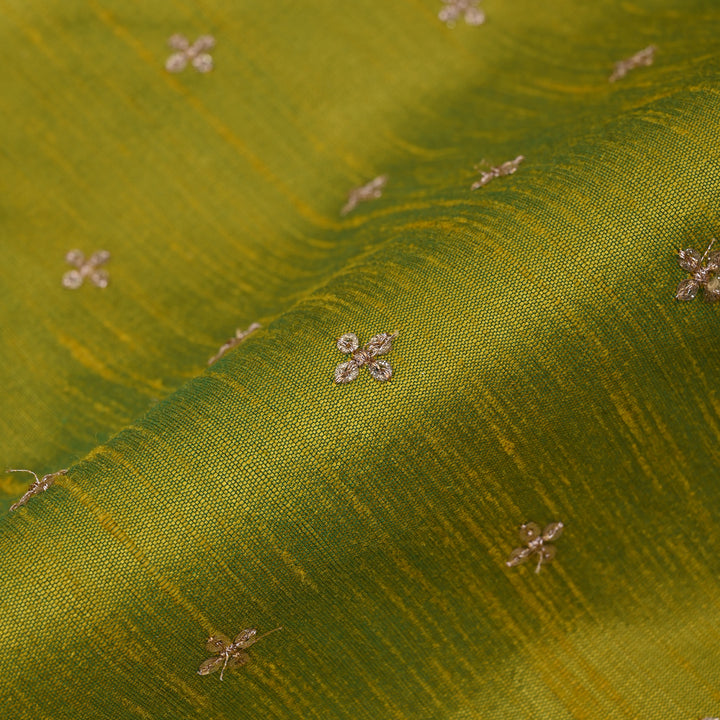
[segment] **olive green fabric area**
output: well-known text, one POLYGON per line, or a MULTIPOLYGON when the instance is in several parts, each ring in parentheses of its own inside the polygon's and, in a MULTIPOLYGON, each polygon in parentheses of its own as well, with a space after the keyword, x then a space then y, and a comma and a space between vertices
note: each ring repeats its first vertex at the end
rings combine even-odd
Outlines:
POLYGON ((329 2, 4 0, 0 8, 0 118, 3 352, 0 463, 44 473, 70 466, 69 474, 15 513, 6 510, 26 489, 26 476, 3 475, 0 545, 0 718, 234 718, 692 720, 720 714, 720 488, 719 306, 675 302, 678 247, 704 248, 718 228, 719 9, 714 2, 485 0, 486 26, 446 28, 434 0, 329 2), (335 386, 336 337, 398 332, 389 360, 396 372, 389 383, 376 383, 365 368, 351 385, 335 386), (284 628, 249 649, 253 662, 220 678, 197 676, 208 634, 284 628), (566 523, 553 565, 505 567, 522 521, 566 523), (174 32, 215 35, 214 72, 167 74, 165 40, 174 32), (111 251, 109 288, 63 289, 64 254, 72 248, 111 251), (521 154, 527 158, 516 173, 471 193, 478 160, 499 164, 521 154), (390 177, 382 197, 339 217, 349 190, 384 172, 390 177), (653 43, 657 61, 610 85, 613 63, 653 43), (205 362, 233 332, 256 321, 261 328, 209 370, 205 362))

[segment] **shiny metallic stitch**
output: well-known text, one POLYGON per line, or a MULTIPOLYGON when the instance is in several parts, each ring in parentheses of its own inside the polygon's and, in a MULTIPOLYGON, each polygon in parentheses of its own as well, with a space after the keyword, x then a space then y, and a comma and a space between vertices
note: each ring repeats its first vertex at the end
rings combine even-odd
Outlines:
POLYGON ((563 522, 557 522, 547 525, 542 531, 537 523, 529 522, 521 526, 519 532, 520 537, 525 546, 513 550, 506 564, 509 568, 523 563, 535 554, 539 557, 535 572, 539 573, 542 565, 550 562, 554 559, 556 552, 556 547, 549 543, 557 538, 562 534, 564 527, 563 522))
POLYGON ((348 195, 348 199, 345 205, 341 210, 341 215, 345 216, 357 206, 359 202, 377 199, 382 196, 382 190, 388 182, 388 175, 380 175, 362 186, 351 190, 348 195))
POLYGON ((462 17, 468 25, 474 26, 478 26, 484 23, 486 18, 484 13, 478 6, 481 0, 441 0, 445 5, 438 14, 439 19, 444 22, 448 27, 453 28, 458 20, 462 17))
POLYGON ((82 286, 86 277, 96 286, 100 288, 106 288, 109 283, 109 277, 106 270, 100 267, 111 258, 110 252, 103 250, 95 252, 87 260, 80 250, 75 249, 68 252, 65 257, 66 262, 72 265, 76 268, 65 273, 62 280, 62 285, 69 289, 76 289, 82 286))
POLYGON ((25 469, 9 469, 5 472, 25 472, 33 475, 35 479, 26 493, 15 503, 10 508, 11 512, 16 510, 23 505, 27 503, 30 498, 47 490, 53 483, 56 477, 67 474, 68 470, 64 469, 45 475, 40 480, 34 471, 25 469))
POLYGON ((392 348, 392 343, 398 334, 382 333, 372 337, 364 347, 360 348, 357 336, 348 332, 337 339, 337 347, 341 352, 353 355, 350 360, 337 366, 335 370, 334 379, 337 384, 346 384, 356 379, 362 366, 366 365, 372 377, 379 382, 383 382, 389 380, 393 374, 393 370, 389 362, 382 360, 375 360, 376 356, 384 355, 390 352, 392 348))
POLYGON ((191 45, 186 37, 181 34, 173 34, 168 41, 168 46, 177 51, 168 58, 165 64, 166 71, 173 73, 178 73, 184 70, 189 63, 200 73, 210 72, 214 66, 213 59, 207 51, 212 49, 215 45, 215 38, 210 35, 202 35, 191 45))
POLYGON ((704 288, 704 299, 710 302, 720 300, 720 251, 709 254, 712 247, 716 240, 712 238, 705 252, 701 257, 699 252, 691 248, 677 250, 678 262, 681 268, 690 273, 691 277, 680 282, 677 288, 675 298, 681 301, 687 301, 695 298, 700 288, 704 288))
POLYGON ((486 171, 481 170, 483 165, 489 165, 485 160, 475 166, 476 171, 481 173, 481 178, 471 186, 471 190, 475 190, 486 185, 492 180, 496 178, 510 175, 515 173, 520 163, 524 161, 524 156, 520 155, 513 160, 507 161, 498 166, 492 167, 486 171))
POLYGON ((615 82, 619 79, 625 77, 630 70, 643 66, 649 66, 653 64, 655 53, 657 49, 653 44, 633 54, 635 55, 615 63, 614 70, 609 78, 609 82, 615 82))
POLYGON ((206 650, 215 655, 202 663, 198 671, 199 675, 209 675, 222 667, 220 678, 222 682, 225 669, 238 667, 249 662, 251 658, 245 650, 268 635, 284 628, 278 627, 257 637, 257 628, 247 628, 237 635, 233 641, 223 634, 211 636, 206 643, 206 650))
POLYGON ((253 323, 247 328, 249 329, 243 331, 238 328, 234 337, 230 339, 220 347, 219 351, 212 357, 208 360, 208 365, 212 365, 231 349, 244 341, 246 337, 256 330, 262 327, 259 323, 253 323))

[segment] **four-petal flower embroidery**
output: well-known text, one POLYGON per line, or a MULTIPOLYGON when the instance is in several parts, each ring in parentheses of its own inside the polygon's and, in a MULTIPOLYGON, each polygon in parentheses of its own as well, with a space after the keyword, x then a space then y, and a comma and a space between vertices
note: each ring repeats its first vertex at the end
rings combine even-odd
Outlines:
POLYGON ((220 634, 210 637, 206 644, 207 651, 216 655, 203 662, 198 671, 199 675, 209 675, 222 667, 220 679, 223 681, 224 669, 238 667, 250 661, 250 655, 244 651, 261 639, 272 633, 282 629, 282 626, 258 636, 256 628, 245 629, 231 641, 227 636, 220 634))
POLYGON ((35 479, 26 493, 15 503, 10 507, 10 511, 14 511, 23 505, 27 503, 30 498, 38 494, 47 490, 53 483, 56 477, 67 473, 67 469, 63 469, 59 471, 45 475, 40 480, 34 471, 23 469, 8 469, 7 472, 25 472, 33 475, 35 479))
POLYGON ((714 237, 702 257, 699 252, 691 248, 678 250, 678 262, 681 268, 690 273, 691 277, 680 282, 676 291, 676 299, 683 301, 691 300, 695 298, 700 288, 704 287, 704 296, 707 301, 715 301, 720 300, 720 251, 709 254, 715 241, 714 237))
POLYGON ((382 175, 375 178, 364 185, 350 191, 347 202, 340 212, 343 217, 350 212, 362 201, 367 201, 380 198, 382 194, 382 190, 388 182, 388 175, 382 175))
POLYGON ((439 19, 447 24, 451 29, 462 16, 468 25, 475 26, 483 24, 485 20, 485 13, 478 7, 480 0, 442 0, 445 5, 438 14, 439 19))
POLYGON ((507 161, 498 166, 493 167, 485 171, 481 169, 483 165, 489 165, 484 160, 476 166, 476 170, 481 173, 481 178, 471 186, 471 190, 475 190, 487 184, 492 180, 499 177, 510 175, 515 173, 519 165, 525 158, 521 154, 513 160, 507 161))
POLYGON ((87 260, 80 250, 75 249, 68 252, 65 258, 67 262, 77 268, 66 272, 62 279, 62 283, 65 288, 72 289, 76 289, 82 286, 86 277, 96 286, 103 289, 109 285, 109 278, 106 270, 99 267, 110 259, 110 252, 103 250, 93 253, 87 260))
POLYGON ((337 366, 335 372, 335 383, 342 384, 349 383, 358 377, 359 369, 366 364, 373 379, 382 382, 389 380, 393 372, 390 362, 374 359, 378 356, 388 354, 392 348, 392 343, 398 334, 381 333, 371 338, 365 346, 361 348, 356 335, 349 333, 341 336, 337 341, 337 349, 346 354, 352 354, 352 358, 348 361, 337 366))
POLYGON ((565 525, 561 522, 557 522, 547 525, 542 531, 537 523, 530 522, 521 526, 519 533, 521 540, 526 546, 513 550, 506 564, 509 568, 523 563, 535 554, 539 557, 535 572, 539 573, 542 565, 550 562, 554 559, 556 552, 556 547, 550 543, 561 535, 565 525))
POLYGON ((213 59, 207 51, 212 49, 215 45, 215 39, 210 35, 202 35, 191 45, 186 37, 181 34, 173 34, 168 41, 168 46, 177 51, 167 59, 165 67, 168 72, 177 73, 183 71, 189 63, 199 72, 206 73, 213 69, 213 59))

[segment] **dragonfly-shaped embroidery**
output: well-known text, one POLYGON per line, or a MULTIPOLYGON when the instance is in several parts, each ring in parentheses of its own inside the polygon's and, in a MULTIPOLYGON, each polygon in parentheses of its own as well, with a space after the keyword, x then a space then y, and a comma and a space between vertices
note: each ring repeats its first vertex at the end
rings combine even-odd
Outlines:
POLYGON ((523 563, 535 554, 539 557, 535 572, 539 573, 542 565, 551 562, 556 554, 556 547, 550 543, 561 535, 565 525, 561 522, 551 523, 542 530, 536 522, 530 522, 521 526, 519 531, 520 539, 526 546, 513 550, 506 564, 509 568, 523 563))
POLYGON ((359 202, 368 201, 382 197, 382 191, 388 180, 388 175, 382 175, 375 178, 364 185, 350 191, 347 202, 341 211, 341 215, 345 216, 357 206, 359 202))
POLYGON ((480 179, 471 185, 471 190, 475 190, 486 185, 492 180, 496 178, 510 175, 515 173, 519 165, 525 158, 521 154, 513 160, 507 161, 498 166, 492 167, 488 170, 482 170, 482 166, 488 166, 489 164, 483 161, 477 165, 475 169, 482 174, 480 179))
POLYGON ((678 250, 678 262, 681 268, 690 273, 691 277, 680 282, 676 291, 676 299, 683 301, 691 300, 695 298, 700 288, 704 288, 704 296, 707 301, 715 301, 720 300, 720 251, 709 254, 715 241, 714 237, 701 257, 699 252, 691 248, 678 250))
POLYGON ((168 41, 168 46, 177 51, 167 59, 165 66, 167 72, 178 73, 184 70, 189 62, 199 73, 207 73, 213 69, 213 58, 207 51, 212 49, 215 45, 215 38, 210 35, 202 35, 191 45, 186 37, 181 34, 173 34, 168 41))
POLYGON ((212 357, 208 360, 208 366, 213 364, 222 357, 231 349, 242 343, 246 337, 256 330, 262 327, 259 323, 252 323, 247 330, 236 329, 236 334, 220 347, 219 351, 212 357))
POLYGON ((22 472, 31 474, 35 479, 26 493, 15 503, 10 507, 10 511, 14 511, 23 505, 27 503, 30 498, 47 490, 53 483, 56 477, 67 474, 68 470, 64 469, 45 475, 40 480, 34 471, 25 469, 9 469, 5 472, 22 472))
POLYGON ((221 669, 220 679, 223 680, 225 668, 235 668, 250 662, 250 656, 245 650, 253 645, 258 641, 272 633, 282 629, 282 627, 278 627, 258 636, 256 628, 249 628, 242 631, 232 641, 222 633, 210 637, 206 644, 206 650, 215 655, 202 663, 198 671, 199 675, 207 675, 221 669))
POLYGON ((634 54, 630 57, 615 63, 614 70, 609 78, 609 82, 614 82, 626 76, 630 70, 643 66, 649 66, 653 64, 655 53, 657 49, 654 45, 650 45, 634 54))
POLYGON ((337 341, 337 349, 346 354, 352 354, 352 358, 348 361, 337 365, 335 372, 335 382, 339 384, 346 384, 357 378, 361 367, 367 365, 369 372, 374 379, 380 382, 388 381, 394 372, 389 362, 374 359, 378 356, 388 354, 392 348, 392 343, 398 334, 382 333, 372 337, 364 347, 359 347, 359 341, 355 334, 349 333, 341 336, 337 341))

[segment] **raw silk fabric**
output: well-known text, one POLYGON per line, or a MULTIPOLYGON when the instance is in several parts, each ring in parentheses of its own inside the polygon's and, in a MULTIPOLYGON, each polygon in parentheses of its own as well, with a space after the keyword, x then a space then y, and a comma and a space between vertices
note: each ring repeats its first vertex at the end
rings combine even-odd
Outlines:
POLYGON ((719 231, 720 5, 710 0, 484 0, 484 25, 443 24, 440 0, 272 0, 4 0, 0 5, 0 206, 2 389, 0 464, 44 474, 68 467, 68 473, 13 513, 7 510, 27 489, 27 475, 0 475, 0 717, 18 719, 374 719, 693 720, 720 715, 720 305, 676 301, 679 247, 702 251, 719 231), (334 384, 338 338, 349 332, 365 343, 378 333, 398 333, 389 354, 393 379, 377 383, 365 367, 349 385, 334 384), (284 627, 247 650, 251 664, 200 677, 208 635, 284 627), (565 523, 552 564, 505 566, 526 521, 565 523), (212 72, 167 72, 168 37, 213 35, 212 72), (63 288, 66 252, 109 250, 108 287, 63 288), (350 191, 385 174, 383 193, 340 216, 350 191), (473 191, 481 159, 496 167, 523 155, 517 170, 473 191), (655 61, 609 83, 616 63, 653 44, 655 61), (262 325, 209 369, 206 362, 234 332, 256 322, 262 325))

